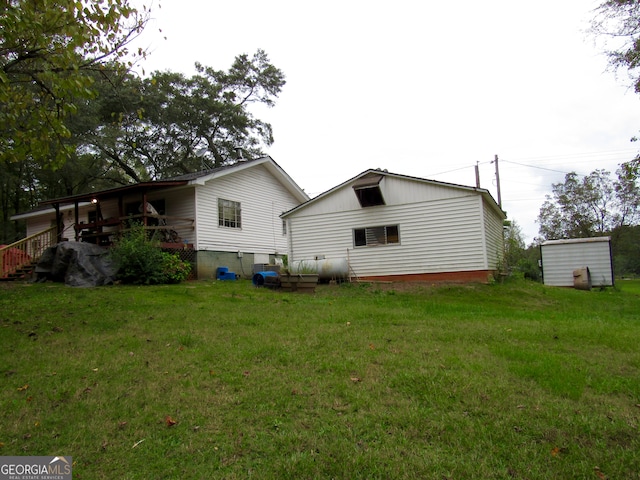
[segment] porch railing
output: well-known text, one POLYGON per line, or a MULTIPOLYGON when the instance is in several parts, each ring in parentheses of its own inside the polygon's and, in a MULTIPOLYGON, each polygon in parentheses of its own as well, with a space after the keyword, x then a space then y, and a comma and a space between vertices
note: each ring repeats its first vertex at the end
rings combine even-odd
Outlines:
POLYGON ((182 244, 189 243, 187 239, 193 238, 194 219, 155 214, 138 214, 119 218, 115 217, 90 223, 79 223, 74 226, 78 240, 94 243, 105 246, 111 245, 117 235, 128 231, 132 222, 138 222, 144 224, 144 229, 150 232, 150 236, 158 240, 162 243, 175 244, 182 244))
POLYGON ((57 240, 57 229, 55 226, 25 238, 6 246, 0 248, 0 278, 5 278, 16 272, 23 267, 37 262, 47 248, 55 244, 57 240))

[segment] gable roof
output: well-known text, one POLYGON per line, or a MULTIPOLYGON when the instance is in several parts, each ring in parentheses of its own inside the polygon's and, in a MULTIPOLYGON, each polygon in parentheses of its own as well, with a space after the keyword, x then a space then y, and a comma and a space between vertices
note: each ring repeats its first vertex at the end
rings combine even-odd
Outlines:
POLYGON ((406 175, 391 173, 386 170, 376 169, 369 169, 328 190, 288 211, 283 213, 280 217, 284 218, 322 200, 343 187, 350 186, 356 187, 370 184, 373 182, 378 183, 386 176, 406 180, 414 181, 422 183, 447 187, 475 192, 483 196, 483 197, 496 212, 506 218, 506 214, 493 198, 489 191, 483 188, 473 187, 427 179, 406 175))
POLYGON ((124 194, 144 193, 149 191, 191 185, 203 185, 210 180, 247 169, 262 165, 275 177, 279 180, 288 191, 300 202, 308 201, 309 197, 270 156, 264 156, 256 159, 248 160, 207 170, 199 171, 161 180, 144 182, 97 191, 56 198, 40 202, 39 207, 27 212, 14 215, 10 218, 16 220, 44 213, 45 207, 69 205, 77 203, 89 202, 93 199, 98 198, 102 200, 119 197, 124 194))
POLYGON ((175 177, 171 180, 175 180, 189 179, 189 184, 196 185, 203 185, 207 182, 215 178, 219 178, 230 174, 239 172, 260 165, 264 166, 274 177, 278 179, 287 190, 301 203, 309 200, 309 197, 277 163, 269 156, 265 156, 256 159, 241 161, 235 164, 185 175, 179 177, 175 177))

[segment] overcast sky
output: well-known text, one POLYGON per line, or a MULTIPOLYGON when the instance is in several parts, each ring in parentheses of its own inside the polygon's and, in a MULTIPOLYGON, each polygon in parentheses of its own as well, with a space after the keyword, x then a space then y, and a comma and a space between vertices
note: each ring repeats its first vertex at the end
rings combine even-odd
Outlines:
POLYGON ((538 234, 537 216, 552 183, 562 181, 568 171, 586 174, 600 167, 614 172, 620 163, 632 159, 640 146, 629 141, 640 129, 640 97, 631 90, 623 71, 617 76, 609 71, 602 49, 586 31, 597 3, 586 0, 541 0, 533 3, 516 0, 462 0, 458 2, 326 0, 322 2, 278 0, 162 0, 151 5, 153 19, 138 43, 152 52, 141 65, 146 71, 167 70, 193 74, 195 61, 217 69, 228 69, 237 55, 264 49, 273 64, 284 72, 287 82, 274 108, 253 110, 255 115, 273 125, 275 142, 266 152, 312 197, 372 167, 396 173, 465 185, 475 186, 474 165, 479 164, 481 185, 497 199, 494 156, 498 155, 503 209, 521 226, 527 244, 538 234))

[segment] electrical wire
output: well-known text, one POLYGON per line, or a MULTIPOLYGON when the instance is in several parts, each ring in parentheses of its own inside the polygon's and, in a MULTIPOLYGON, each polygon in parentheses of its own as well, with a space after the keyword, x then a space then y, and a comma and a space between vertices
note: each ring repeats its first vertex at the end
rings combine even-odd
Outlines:
MULTIPOLYGON (((568 174, 569 172, 554 169, 543 167, 532 165, 525 164, 513 161, 505 160, 501 160, 502 163, 508 163, 521 166, 548 171, 558 173, 568 174)), ((582 174, 581 174, 577 174, 579 175, 586 176, 582 174)))

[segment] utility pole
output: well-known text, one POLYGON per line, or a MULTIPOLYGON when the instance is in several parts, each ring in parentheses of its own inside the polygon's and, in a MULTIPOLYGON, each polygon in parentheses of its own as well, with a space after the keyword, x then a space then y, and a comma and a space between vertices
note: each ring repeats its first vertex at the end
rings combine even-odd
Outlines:
POLYGON ((500 182, 499 172, 498 161, 498 155, 496 154, 493 161, 490 163, 495 163, 495 170, 497 189, 497 197, 499 207, 502 209, 501 193, 500 182))

